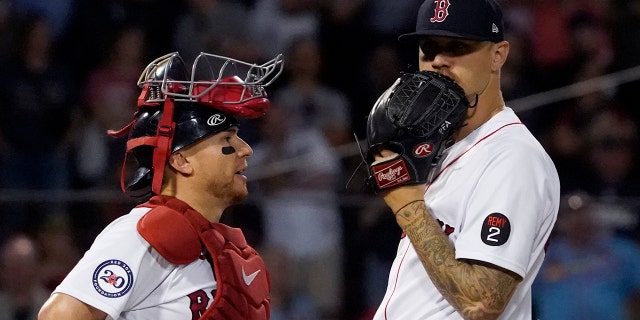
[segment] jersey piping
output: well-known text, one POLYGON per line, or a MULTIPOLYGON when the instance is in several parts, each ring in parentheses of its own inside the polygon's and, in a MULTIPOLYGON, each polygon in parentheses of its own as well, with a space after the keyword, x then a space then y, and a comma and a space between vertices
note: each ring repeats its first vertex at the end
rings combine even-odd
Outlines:
POLYGON ((524 123, 520 122, 513 122, 504 125, 498 128, 480 139, 459 155, 446 165, 436 174, 432 180, 427 186, 424 193, 426 193, 429 188, 442 173, 448 168, 456 162, 477 145, 499 131, 508 126, 520 124, 521 125, 524 123))

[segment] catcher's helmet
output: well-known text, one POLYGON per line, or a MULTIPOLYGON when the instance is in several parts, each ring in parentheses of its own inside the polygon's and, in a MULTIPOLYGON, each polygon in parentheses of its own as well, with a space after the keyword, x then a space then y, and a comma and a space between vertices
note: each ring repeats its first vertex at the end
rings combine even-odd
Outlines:
POLYGON ((143 89, 138 99, 138 108, 131 123, 119 131, 109 131, 109 135, 120 136, 128 134, 126 153, 121 178, 121 188, 128 195, 138 198, 148 198, 154 194, 159 194, 165 165, 170 154, 208 136, 238 125, 238 120, 234 117, 253 118, 263 116, 270 106, 264 87, 272 83, 282 73, 283 61, 281 55, 262 65, 251 64, 225 57, 205 53, 201 53, 195 60, 190 75, 187 71, 183 59, 176 53, 172 53, 154 60, 143 71, 137 85, 143 89), (127 158, 132 153, 137 163, 133 176, 129 180, 125 177, 127 158))

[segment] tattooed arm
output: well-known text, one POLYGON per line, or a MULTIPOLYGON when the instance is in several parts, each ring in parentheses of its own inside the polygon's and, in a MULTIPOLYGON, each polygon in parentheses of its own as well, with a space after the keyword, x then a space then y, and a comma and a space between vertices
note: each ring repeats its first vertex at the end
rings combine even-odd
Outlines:
POLYGON ((433 218, 422 199, 424 185, 416 186, 402 186, 391 191, 385 195, 385 200, 395 214, 397 223, 407 234, 429 276, 440 292, 459 313, 466 319, 496 319, 501 315, 521 279, 518 275, 502 268, 477 261, 463 261, 455 259, 455 248, 448 240, 437 221, 433 218))

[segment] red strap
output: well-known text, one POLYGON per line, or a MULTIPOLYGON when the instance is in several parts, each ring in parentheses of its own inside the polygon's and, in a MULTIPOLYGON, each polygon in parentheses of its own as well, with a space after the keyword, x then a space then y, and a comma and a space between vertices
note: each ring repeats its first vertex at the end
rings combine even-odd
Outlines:
POLYGON ((171 152, 171 146, 176 124, 173 120, 174 104, 173 99, 166 99, 164 103, 164 108, 162 117, 159 121, 156 136, 157 141, 155 145, 153 157, 153 171, 152 192, 155 194, 160 194, 164 169, 168 158, 171 152))
POLYGON ((134 120, 127 124, 126 126, 119 130, 107 130, 107 132, 110 136, 117 137, 121 137, 129 133, 130 130, 135 123, 135 118, 134 120))
POLYGON ((155 147, 157 144, 157 137, 138 137, 140 138, 135 138, 127 141, 126 147, 126 151, 121 169, 120 176, 120 185, 122 192, 126 192, 125 182, 126 166, 130 152, 134 148, 142 145, 146 145, 155 147))
POLYGON ((152 137, 146 136, 148 137, 143 137, 135 138, 128 140, 126 145, 127 149, 127 151, 131 150, 136 147, 144 145, 156 147, 158 145, 157 141, 158 141, 157 137, 152 137))
MULTIPOLYGON (((120 180, 120 186, 122 191, 126 193, 125 182, 126 165, 129 153, 129 152, 133 147, 129 146, 129 142, 128 140, 124 159, 121 167, 120 180)), ((121 137, 129 133, 134 124, 135 124, 136 120, 134 119, 124 127, 119 130, 107 130, 107 134, 113 137, 121 137)))
POLYGON ((124 158, 123 163, 121 167, 120 178, 120 186, 122 191, 126 193, 125 180, 126 168, 126 164, 128 159, 129 153, 129 151, 127 151, 124 158))

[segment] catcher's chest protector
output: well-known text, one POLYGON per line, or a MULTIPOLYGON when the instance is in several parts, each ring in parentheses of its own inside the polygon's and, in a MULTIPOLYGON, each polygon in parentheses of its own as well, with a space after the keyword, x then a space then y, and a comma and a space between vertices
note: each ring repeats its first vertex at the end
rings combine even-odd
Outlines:
POLYGON ((218 320, 222 319, 235 320, 254 320, 270 319, 270 279, 264 262, 255 250, 247 244, 241 230, 217 223, 210 222, 184 202, 175 198, 160 196, 155 196, 146 203, 139 206, 152 208, 138 223, 137 228, 142 237, 146 240, 168 261, 175 264, 188 264, 201 257, 203 245, 210 254, 217 287, 213 303, 199 319, 203 320, 218 320))

